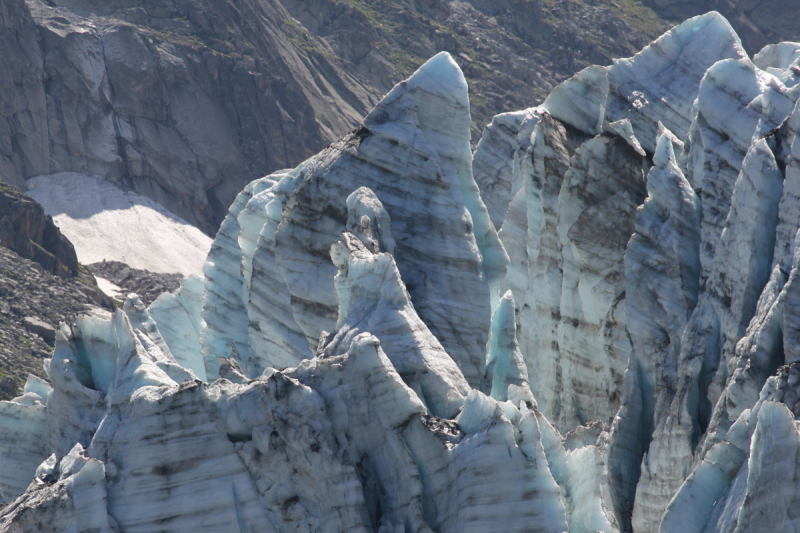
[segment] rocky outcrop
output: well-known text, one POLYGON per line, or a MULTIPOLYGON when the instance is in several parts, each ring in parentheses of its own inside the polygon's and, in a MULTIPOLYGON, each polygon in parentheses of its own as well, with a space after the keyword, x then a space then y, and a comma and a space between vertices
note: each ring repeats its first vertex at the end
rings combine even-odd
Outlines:
POLYGON ((181 274, 167 274, 151 272, 147 270, 131 268, 124 263, 117 261, 103 261, 85 266, 94 275, 109 281, 121 289, 124 295, 120 298, 124 299, 128 293, 136 293, 147 306, 153 303, 161 294, 174 292, 179 288, 181 280, 185 277, 181 274))
POLYGON ((0 246, 0 398, 6 400, 18 395, 29 373, 44 379, 43 361, 52 355, 52 348, 55 338, 55 330, 60 322, 71 322, 76 316, 102 304, 112 307, 109 299, 103 297, 98 288, 74 278, 65 278, 48 273, 37 263, 24 258, 7 248, 0 246))
POLYGON ((66 278, 79 275, 80 269, 74 247, 67 238, 63 236, 54 223, 51 216, 46 215, 41 205, 10 187, 0 184, 0 246, 10 249, 23 257, 34 261, 51 274, 66 278))
POLYGON ((6 185, 0 183, 0 398, 9 399, 18 393, 29 374, 43 377, 42 359, 48 357, 55 340, 56 328, 61 321, 70 321, 80 314, 94 307, 113 308, 112 301, 101 291, 92 275, 78 262, 72 243, 63 235, 37 202, 6 185))
POLYGON ((49 172, 49 149, 46 95, 42 84, 43 60, 37 37, 37 28, 26 3, 13 0, 3 0, 0 4, 2 19, 0 26, 0 46, 3 52, 0 56, 0 67, 6 81, 0 89, 0 99, 4 104, 0 110, 0 136, 0 180, 9 183, 22 190, 26 189, 25 178, 49 172))

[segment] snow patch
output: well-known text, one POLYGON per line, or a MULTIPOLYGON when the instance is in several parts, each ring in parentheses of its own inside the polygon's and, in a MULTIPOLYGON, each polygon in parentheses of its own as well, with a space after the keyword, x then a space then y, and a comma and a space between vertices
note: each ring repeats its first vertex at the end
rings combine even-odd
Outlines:
POLYGON ((42 205, 46 213, 53 216, 54 222, 73 244, 80 261, 85 264, 106 260, 121 261, 135 268, 165 273, 202 274, 202 267, 211 246, 211 239, 199 230, 147 197, 120 189, 105 179, 77 173, 59 173, 32 178, 28 183, 30 188, 27 194, 42 205))
POLYGON ((119 300, 124 298, 124 296, 120 297, 124 291, 124 290, 110 281, 104 278, 99 277, 95 277, 98 286, 102 292, 108 296, 119 300))

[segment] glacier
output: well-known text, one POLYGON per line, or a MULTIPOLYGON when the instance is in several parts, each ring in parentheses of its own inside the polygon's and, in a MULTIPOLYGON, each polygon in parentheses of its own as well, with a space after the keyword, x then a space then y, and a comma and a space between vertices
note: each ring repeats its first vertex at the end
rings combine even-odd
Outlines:
POLYGON ((134 293, 113 313, 97 310, 59 328, 52 358, 43 362, 49 381, 30 377, 20 398, 0 403, 0 531, 215 532, 269 531, 415 533, 515 531, 558 533, 735 533, 796 530, 800 424, 800 43, 771 44, 750 59, 727 20, 712 11, 678 25, 631 58, 585 69, 555 88, 539 106, 497 115, 471 153, 468 86, 450 54, 440 52, 388 93, 354 130, 299 165, 253 181, 237 196, 210 247, 201 276, 187 276, 179 289, 145 306, 134 293))

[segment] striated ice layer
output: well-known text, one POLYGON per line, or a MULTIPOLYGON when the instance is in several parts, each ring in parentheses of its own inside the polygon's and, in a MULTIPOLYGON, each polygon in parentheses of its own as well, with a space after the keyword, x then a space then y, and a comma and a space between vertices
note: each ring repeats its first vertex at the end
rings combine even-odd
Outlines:
POLYGON ((244 281, 242 271, 242 262, 245 255, 239 246, 239 234, 241 229, 237 217, 252 197, 270 186, 273 182, 268 178, 262 178, 253 181, 236 197, 213 242, 203 270, 205 291, 201 316, 205 323, 200 334, 203 358, 207 376, 211 379, 218 377, 219 369, 218 357, 229 357, 234 349, 247 361, 249 350, 247 326, 248 322, 246 306, 242 298, 244 291, 244 281))
POLYGON ((516 333, 515 308, 513 294, 509 289, 500 300, 498 307, 493 316, 483 389, 488 389, 491 397, 501 402, 510 401, 518 406, 524 401, 531 405, 536 403, 530 390, 527 369, 518 345, 516 333))
POLYGON ((368 187, 381 202, 392 221, 397 266, 407 286, 417 313, 456 361, 470 384, 477 385, 482 375, 490 312, 489 283, 503 275, 508 261, 472 177, 469 147, 469 111, 464 77, 449 55, 441 53, 422 66, 411 78, 395 87, 364 120, 364 124, 303 165, 306 173, 283 208, 282 220, 275 234, 275 256, 281 271, 269 275, 273 279, 282 276, 289 291, 293 316, 313 346, 322 332, 335 328, 337 304, 333 281, 336 270, 327 257, 328 249, 347 225, 346 198, 359 187, 368 187))
MULTIPOLYGON (((778 232, 780 204, 787 204, 783 192, 784 177, 772 149, 779 151, 777 143, 762 139, 758 129, 782 122, 787 112, 787 98, 780 86, 771 82, 765 86, 758 120, 755 132, 744 157, 728 204, 730 208, 718 242, 711 248, 708 242, 708 232, 702 234, 701 262, 704 256, 703 250, 713 250, 713 258, 695 310, 685 329, 672 386, 661 407, 656 406, 656 428, 646 461, 647 473, 638 485, 634 524, 647 531, 656 531, 667 503, 697 462, 696 449, 700 443, 701 457, 720 439, 729 422, 724 419, 739 415, 737 410, 747 406, 747 397, 758 384, 745 385, 731 370, 749 360, 747 344, 741 344, 749 325, 767 318, 758 318, 759 299, 774 292, 776 286, 768 283, 773 263, 773 250, 784 248, 778 232), (731 394, 721 392, 728 381, 731 394)), ((724 173, 706 173, 707 183, 724 183, 724 173)), ((712 69, 741 67, 722 62, 712 69)), ((739 78, 748 79, 749 68, 739 78)), ((757 367, 753 365, 748 373, 752 376, 757 367)), ((703 203, 705 220, 708 201, 703 203)))
MULTIPOLYGON (((321 339, 318 355, 282 372, 271 369, 253 381, 240 374, 236 383, 223 378, 209 384, 176 372, 168 351, 161 349, 157 326, 134 294, 125 302, 127 313, 85 318, 79 327, 63 328, 49 373, 55 387, 42 410, 56 409, 55 397, 76 408, 91 400, 98 416, 83 421, 79 412, 66 413, 63 422, 73 422, 73 446, 63 447, 40 465, 28 491, 2 511, 1 530, 32 530, 40 523, 82 531, 228 531, 401 532, 492 532, 501 522, 505 531, 563 533, 569 529, 560 491, 546 457, 531 394, 512 402, 501 402, 470 389, 457 366, 414 312, 392 255, 380 251, 390 234, 384 212, 367 189, 350 202, 354 213, 373 208, 361 218, 360 235, 345 232, 330 252, 339 270, 336 285, 340 303, 338 329, 321 339)), ((496 335, 501 346, 514 346, 513 304, 508 303, 496 335)), ((69 436, 59 427, 49 427, 66 446, 69 436)), ((28 401, 47 388, 34 383, 28 401)), ((507 360, 514 348, 496 357, 497 361, 507 360)), ((499 374, 495 389, 509 382, 499 374)), ((234 362, 220 365, 223 370, 239 366, 234 362)))
POLYGON ((511 200, 521 187, 521 167, 530 142, 530 136, 541 115, 541 108, 531 108, 521 111, 505 113, 495 116, 485 130, 473 155, 473 174, 494 226, 499 230, 502 226, 511 200))
POLYGON ((788 87, 792 87, 796 85, 800 82, 800 75, 795 71, 800 63, 800 43, 792 42, 782 42, 784 43, 771 44, 767 45, 752 58, 754 63, 758 68, 767 72, 778 78, 782 83, 788 87))
MULTIPOLYGON (((618 60, 610 67, 590 67, 555 89, 540 108, 528 142, 513 138, 530 110, 498 116, 474 155, 486 204, 496 206, 493 220, 502 220, 499 235, 511 260, 495 298, 510 288, 515 299, 518 343, 539 408, 563 434, 596 419, 611 426, 603 453, 603 495, 622 531, 657 532, 671 499, 745 408, 751 408, 764 381, 782 364, 796 360, 794 286, 790 281, 800 209, 798 132, 797 45, 789 43, 767 47, 751 61, 727 22, 715 12, 684 22, 631 59, 618 60)), ((723 478, 688 490, 687 495, 728 490, 723 478)), ((723 446, 712 461, 723 461, 723 446)), ((704 494, 707 506, 717 501, 704 494)))
POLYGON ((49 430, 45 408, 51 387, 44 381, 33 376, 29 376, 22 396, 8 402, 0 402, 0 471, 2 475, 0 482, 0 496, 7 505, 24 492, 32 480, 38 466, 48 455, 48 440, 49 430))
POLYGON ((241 262, 242 290, 241 298, 248 317, 248 346, 252 344, 254 349, 246 354, 239 351, 240 365, 247 376, 256 376, 269 367, 285 368, 311 356, 309 345, 292 315, 289 293, 274 257, 274 235, 281 218, 283 204, 303 177, 302 166, 294 171, 280 171, 264 178, 271 183, 268 187, 252 196, 237 217, 240 228, 238 241, 242 254, 241 262))
POLYGON ((203 280, 198 276, 188 276, 181 281, 181 285, 175 293, 162 293, 148 308, 148 312, 155 322, 163 339, 178 364, 192 371, 201 381, 207 381, 204 361, 201 354, 200 337, 203 322, 201 316, 203 297, 203 280))
MULTIPOLYGON (((633 450, 654 431, 654 425, 662 423, 662 415, 668 408, 677 372, 682 335, 698 297, 699 256, 701 204, 678 166, 670 137, 664 132, 659 138, 653 166, 647 177, 648 197, 636 216, 636 231, 631 238, 625 258, 625 275, 628 304, 627 326, 632 342, 631 368, 636 372, 628 375, 640 392, 641 412, 640 416, 621 418, 611 446, 633 450)), ((687 473, 686 450, 675 443, 662 443, 657 434, 641 464, 641 476, 636 490, 632 520, 634 529, 649 530, 642 515, 645 506, 665 506, 687 473), (661 469, 675 469, 679 472, 670 487, 661 469)), ((638 457, 634 456, 627 467, 631 472, 636 470, 638 457)), ((625 494, 626 501, 634 500, 634 493, 625 494)))
POLYGON ((701 278, 704 282, 713 266, 714 254, 730 208, 734 184, 742 167, 742 163, 753 139, 778 126, 790 114, 793 103, 777 80, 757 68, 746 59, 721 61, 709 70, 703 80, 697 100, 697 115, 693 124, 686 161, 687 177, 699 194, 703 207, 701 259, 703 269, 701 278))
POLYGON ((632 229, 636 208, 644 198, 643 158, 622 138, 605 134, 592 138, 565 127, 545 112, 534 127, 525 163, 522 167, 523 186, 511 202, 500 235, 511 260, 506 278, 500 285, 502 290, 511 289, 516 303, 520 335, 520 349, 527 365, 532 390, 546 416, 565 432, 582 423, 597 419, 610 421, 621 400, 622 375, 627 364, 630 350, 621 315, 624 296, 623 257, 632 229))
MULTIPOLYGON (((623 328, 622 306, 625 298, 624 263, 625 247, 633 230, 636 208, 644 200, 644 179, 641 156, 619 137, 600 135, 583 143, 576 151, 565 174, 558 200, 559 217, 556 232, 561 245, 561 269, 560 317, 556 327, 560 360, 557 378, 563 390, 557 410, 552 412, 551 419, 562 431, 593 420, 609 421, 618 407, 622 376, 630 354, 630 344, 623 328)), ((533 390, 536 397, 543 396, 538 390, 533 390)))
POLYGON ((0 530, 25 531, 34 531, 45 533, 80 531, 90 531, 100 533, 113 533, 119 530, 119 524, 107 511, 108 500, 106 490, 106 472, 102 462, 85 456, 83 447, 77 443, 56 467, 55 463, 44 462, 32 484, 39 489, 24 494, 10 506, 5 508, 0 520, 0 530))
POLYGON ((372 333, 386 347, 384 351, 398 373, 434 415, 446 418, 453 418, 462 407, 470 388, 459 368, 416 314, 401 278, 394 259, 390 254, 370 251, 354 234, 344 232, 341 240, 331 247, 332 261, 339 269, 335 282, 339 303, 339 315, 335 331, 321 339, 320 356, 327 356, 341 353, 353 338, 364 332, 372 333))
POLYGON ((275 255, 276 246, 275 233, 280 223, 284 205, 288 198, 305 176, 303 164, 295 170, 276 173, 271 176, 276 183, 250 200, 263 207, 264 224, 260 227, 252 260, 252 273, 249 284, 249 292, 243 296, 247 304, 249 344, 253 347, 250 375, 257 375, 267 367, 284 368, 296 365, 302 360, 312 357, 317 342, 311 343, 295 319, 289 291, 275 255))
MULTIPOLYGON (((521 352, 526 361, 533 391, 543 412, 564 432, 595 418, 610 423, 622 400, 624 374, 632 349, 626 325, 628 307, 623 260, 634 228, 634 218, 645 197, 645 178, 659 133, 667 131, 674 147, 680 149, 696 114, 693 105, 707 70, 718 61, 732 58, 747 60, 738 38, 723 17, 712 13, 690 20, 673 29, 633 58, 617 61, 610 67, 589 67, 555 89, 533 116, 532 110, 499 116, 474 155, 487 205, 500 206, 492 219, 503 220, 499 234, 511 260, 504 280, 496 286, 502 291, 511 289, 516 303, 521 352), (533 125, 529 140, 518 137, 527 135, 522 123, 533 125)), ((674 334, 680 336, 680 324, 674 334)))
POLYGON ((214 242, 207 264, 201 342, 207 375, 211 380, 219 374, 217 357, 232 358, 246 376, 255 377, 268 368, 286 368, 312 356, 322 333, 335 328, 337 303, 333 280, 336 270, 328 258, 328 248, 346 228, 356 233, 363 217, 374 219, 373 230, 381 233, 381 219, 392 220, 390 234, 383 236, 386 251, 394 255, 417 313, 462 370, 470 384, 477 386, 482 377, 491 304, 489 288, 503 278, 508 260, 472 175, 472 159, 469 147, 469 108, 465 78, 451 57, 444 52, 431 59, 410 78, 393 89, 364 120, 363 125, 293 170, 281 171, 250 184, 236 199, 214 242), (372 212, 372 201, 346 200, 363 187, 369 188, 384 213, 372 212))
POLYGON ((560 315, 561 259, 561 245, 556 233, 558 217, 558 197, 569 162, 569 149, 575 147, 567 138, 567 133, 562 125, 545 113, 532 133, 532 146, 523 169, 523 187, 512 200, 504 225, 500 231, 501 239, 510 251, 511 262, 502 288, 511 288, 517 308, 520 350, 528 367, 531 389, 539 398, 539 407, 550 418, 560 402, 555 360, 558 352, 557 326, 560 315))
POLYGON ((682 140, 687 134, 694 116, 693 105, 699 85, 707 70, 720 60, 745 58, 746 54, 737 35, 726 19, 714 11, 688 20, 663 35, 632 58, 615 60, 613 65, 608 68, 609 96, 605 106, 607 122, 613 122, 626 118, 630 120, 635 134, 647 152, 654 153, 659 121, 682 140))
POLYGON ((687 135, 694 117, 693 103, 701 81, 708 69, 718 61, 726 59, 746 59, 746 54, 738 37, 728 22, 715 11, 688 20, 669 31, 633 57, 615 60, 613 65, 606 67, 590 66, 555 88, 542 105, 553 117, 591 135, 614 129, 611 125, 625 119, 630 123, 631 133, 648 153, 654 153, 659 122, 682 139, 687 135))
MULTIPOLYGON (((701 139, 687 148, 690 154, 698 144, 712 147, 703 153, 707 161, 722 156, 739 168, 732 191, 720 192, 729 186, 732 167, 713 163, 704 167, 702 173, 705 186, 698 190, 703 216, 700 226, 700 290, 695 308, 681 335, 678 357, 666 359, 661 378, 656 382, 655 411, 653 439, 643 459, 633 515, 634 529, 656 532, 667 504, 694 467, 696 448, 711 417, 711 412, 729 375, 735 347, 755 311, 757 300, 769 277, 783 179, 771 150, 758 131, 765 124, 775 125, 784 119, 787 107, 784 96, 767 98, 776 85, 763 84, 756 115, 751 113, 753 107, 742 106, 740 115, 729 113, 738 106, 732 103, 726 112, 718 104, 725 99, 717 89, 725 94, 742 95, 741 89, 730 89, 754 79, 752 66, 743 61, 723 61, 714 66, 704 80, 698 100, 699 110, 695 124, 700 126, 701 139), (708 127, 707 117, 719 116, 722 122, 740 119, 749 115, 753 140, 742 136, 741 146, 748 147, 745 154, 738 155, 731 141, 705 143, 714 137, 712 131, 729 131, 730 126, 708 127), (704 92, 717 72, 725 72, 723 88, 715 87, 708 97, 704 92), (724 227, 717 238, 714 228, 721 209, 726 213, 724 227)), ((646 390, 642 389, 643 399, 647 399, 646 390)))
POLYGON ((800 392, 797 386, 800 370, 796 364, 782 368, 765 382, 757 400, 751 408, 743 410, 728 430, 726 439, 713 445, 670 503, 659 530, 664 533, 681 532, 706 532, 711 533, 757 531, 790 531, 797 527, 791 508, 796 490, 796 450, 799 438, 795 411, 800 392))

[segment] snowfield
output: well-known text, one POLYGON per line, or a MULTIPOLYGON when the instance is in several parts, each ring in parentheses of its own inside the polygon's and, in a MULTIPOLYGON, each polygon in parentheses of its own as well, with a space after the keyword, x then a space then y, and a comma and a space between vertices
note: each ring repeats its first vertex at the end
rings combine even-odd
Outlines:
POLYGON ((86 264, 107 260, 121 261, 134 268, 164 273, 201 274, 204 261, 209 252, 212 239, 153 200, 133 192, 124 191, 102 178, 75 173, 60 173, 35 177, 28 181, 30 189, 27 194, 41 204, 59 228, 74 245, 80 262, 86 264))

